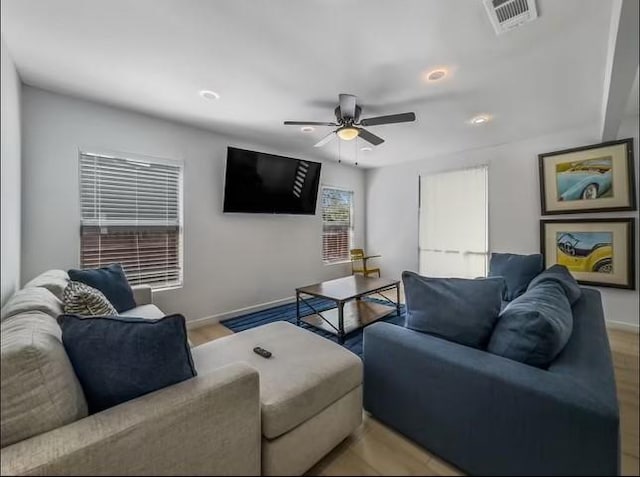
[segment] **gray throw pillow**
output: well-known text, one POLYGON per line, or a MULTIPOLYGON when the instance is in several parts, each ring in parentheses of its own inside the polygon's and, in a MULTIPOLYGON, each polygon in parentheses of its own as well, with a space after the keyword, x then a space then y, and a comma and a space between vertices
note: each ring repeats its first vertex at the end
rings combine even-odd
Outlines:
POLYGON ((571 299, 576 299, 576 288, 579 298, 580 290, 577 285, 573 288, 569 280, 558 280, 562 273, 552 269, 550 273, 533 282, 527 291, 504 308, 492 334, 487 350, 492 353, 533 366, 544 368, 548 367, 566 345, 572 333, 573 323, 571 304, 564 287, 569 287, 571 299))
POLYGON ((68 314, 73 314, 87 316, 117 316, 118 312, 104 295, 102 292, 83 283, 71 281, 64 290, 63 296, 64 312, 68 314))
POLYGON ((405 271, 402 275, 406 300, 406 327, 418 331, 430 334, 465 345, 482 349, 487 343, 500 312, 502 294, 505 281, 501 278, 473 279, 445 278, 432 278, 421 276, 412 272, 405 271))

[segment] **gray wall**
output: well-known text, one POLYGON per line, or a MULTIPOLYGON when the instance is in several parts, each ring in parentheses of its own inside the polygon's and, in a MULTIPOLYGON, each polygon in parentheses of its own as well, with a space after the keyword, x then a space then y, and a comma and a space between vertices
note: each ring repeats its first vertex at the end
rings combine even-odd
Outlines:
POLYGON ((20 283, 21 188, 20 81, 4 41, 0 37, 1 49, 1 153, 0 160, 1 224, 0 228, 1 262, 1 285, 0 304, 4 304, 6 300, 18 287, 20 283))
MULTIPOLYGON (((155 293, 154 299, 165 312, 182 312, 190 321, 294 296, 294 287, 349 274, 348 264, 324 266, 321 260, 321 216, 265 216, 222 213, 222 206, 226 147, 230 145, 313 160, 306 151, 283 151, 220 136, 211 132, 29 87, 23 87, 24 138, 23 191, 23 247, 22 260, 23 282, 50 268, 66 269, 79 266, 78 148, 125 152, 184 161, 184 282, 182 288, 155 293)), ((363 245, 365 225, 364 189, 365 183, 363 170, 326 162, 322 169, 321 183, 354 190, 355 224, 355 245, 363 245)))
MULTIPOLYGON (((366 200, 368 212, 366 237, 368 252, 382 254, 381 268, 386 276, 399 277, 403 270, 418 271, 418 175, 482 164, 489 164, 489 243, 491 252, 534 253, 539 252, 539 231, 540 209, 537 154, 599 142, 596 124, 592 126, 513 143, 462 152, 368 171, 366 200)), ((601 287, 608 320, 638 325, 638 292, 601 287)), ((619 137, 635 137, 635 170, 638 175, 638 116, 626 118, 620 130, 619 137)), ((591 214, 590 217, 637 217, 637 213, 591 214)), ((636 232, 636 251, 640 233, 636 232)), ((581 216, 568 214, 565 218, 581 216)), ((640 270, 636 262, 636 274, 640 270)))

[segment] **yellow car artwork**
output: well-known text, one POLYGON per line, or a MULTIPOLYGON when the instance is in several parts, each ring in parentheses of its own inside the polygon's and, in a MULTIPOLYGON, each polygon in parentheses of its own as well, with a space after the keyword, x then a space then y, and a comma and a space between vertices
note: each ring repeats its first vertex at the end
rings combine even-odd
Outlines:
POLYGON ((557 263, 566 266, 570 271, 580 272, 613 273, 613 258, 612 233, 608 232, 564 232, 557 234, 557 263))

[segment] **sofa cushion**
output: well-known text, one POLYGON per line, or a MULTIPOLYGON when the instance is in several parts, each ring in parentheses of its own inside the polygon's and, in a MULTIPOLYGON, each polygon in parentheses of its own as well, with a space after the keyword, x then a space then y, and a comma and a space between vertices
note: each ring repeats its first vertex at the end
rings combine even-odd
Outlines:
POLYGON ((504 282, 503 278, 471 279, 447 278, 433 278, 421 276, 412 272, 405 271, 402 275, 406 301, 406 327, 413 330, 431 334, 461 344, 482 349, 487 343, 500 312, 504 282))
POLYGON ((567 268, 563 265, 555 264, 538 275, 532 280, 527 289, 531 289, 539 284, 545 282, 553 282, 557 283, 561 286, 571 305, 572 305, 581 297, 582 293, 581 289, 575 278, 571 274, 567 268))
POLYGON ((100 411, 159 389, 184 381, 196 375, 187 338, 185 320, 182 315, 172 315, 156 320, 126 317, 82 317, 75 315, 62 315, 58 318, 62 329, 63 344, 84 391, 91 414, 100 411))
POLYGON ((116 316, 118 314, 114 307, 100 291, 81 282, 70 281, 64 292, 63 301, 64 312, 68 314, 75 314, 89 316, 116 316))
POLYGON ((120 264, 112 264, 107 267, 95 269, 69 270, 69 276, 71 280, 81 282, 86 284, 101 291, 116 309, 118 313, 134 308, 136 305, 131 287, 120 264))
POLYGON ((573 327, 573 317, 570 303, 561 284, 553 280, 546 280, 540 282, 512 302, 504 309, 492 334, 487 350, 492 353, 533 366, 546 368, 562 350, 567 343, 571 335, 573 327))
POLYGON ((60 300, 62 300, 64 291, 69 281, 69 275, 63 270, 52 269, 39 275, 27 283, 23 288, 40 287, 47 289, 60 300))
POLYGON ((492 253, 489 268, 489 277, 495 277, 502 276, 505 280, 506 286, 503 298, 507 301, 511 301, 525 292, 529 284, 534 277, 543 271, 544 267, 542 254, 525 255, 521 255, 506 253, 492 253))
POLYGON ((13 316, 3 321, 1 325, 1 359, 0 388, 1 404, 0 409, 1 443, 2 447, 65 425, 87 416, 87 407, 83 392, 62 344, 60 328, 53 317, 43 313, 32 312, 13 316))
POLYGON ((132 317, 148 319, 158 319, 164 317, 165 315, 156 305, 150 304, 145 304, 147 305, 138 306, 129 310, 127 310, 119 314, 119 316, 126 317, 132 317))
POLYGON ((49 290, 39 287, 29 287, 17 291, 10 297, 0 311, 0 320, 4 320, 8 318, 19 314, 33 312, 41 312, 55 318, 63 312, 63 306, 61 301, 52 294, 49 290))
POLYGON ((262 434, 269 439, 274 439, 311 418, 362 384, 362 362, 357 356, 336 343, 289 323, 281 321, 246 330, 196 347, 192 349, 195 365, 200 376, 230 362, 242 361, 257 369, 260 375, 260 393, 262 413, 262 434), (257 345, 273 353, 267 360, 252 351, 257 345))

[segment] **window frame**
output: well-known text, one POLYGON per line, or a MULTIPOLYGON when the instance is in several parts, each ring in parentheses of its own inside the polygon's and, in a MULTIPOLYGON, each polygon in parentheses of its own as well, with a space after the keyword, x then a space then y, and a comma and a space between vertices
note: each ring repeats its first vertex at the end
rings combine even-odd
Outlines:
POLYGON ((320 212, 322 228, 321 235, 323 242, 321 245, 321 258, 323 265, 327 266, 351 263, 350 255, 350 251, 353 247, 354 239, 355 219, 354 215, 355 190, 344 187, 329 185, 331 184, 320 184, 320 212), (323 216, 324 215, 323 196, 325 189, 329 189, 351 193, 351 198, 349 214, 349 244, 346 259, 327 261, 324 257, 324 230, 325 222, 323 216))
POLYGON ((178 282, 164 286, 155 286, 145 283, 139 283, 140 286, 149 285, 153 292, 169 291, 182 288, 184 284, 184 245, 185 241, 184 220, 184 190, 185 162, 181 159, 166 158, 155 156, 90 147, 78 147, 77 152, 77 178, 78 216, 79 228, 77 254, 77 260, 78 268, 82 267, 82 196, 81 178, 82 174, 82 156, 87 155, 127 161, 135 163, 149 163, 177 167, 179 171, 178 176, 178 262, 178 282))

